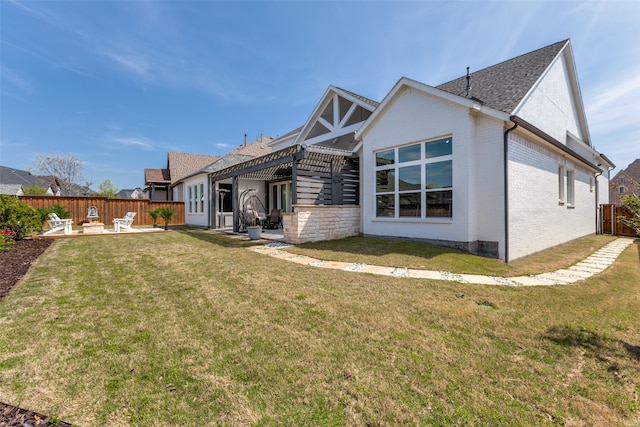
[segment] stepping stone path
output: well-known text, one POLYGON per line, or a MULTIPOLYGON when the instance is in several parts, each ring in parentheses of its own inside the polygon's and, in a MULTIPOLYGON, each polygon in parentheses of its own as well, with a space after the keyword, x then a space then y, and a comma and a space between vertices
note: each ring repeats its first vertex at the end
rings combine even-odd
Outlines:
POLYGON ((349 272, 366 273, 396 277, 420 278, 438 280, 453 281, 461 283, 512 286, 543 286, 572 284, 586 279, 603 271, 610 266, 627 247, 635 241, 631 238, 619 238, 606 245, 582 261, 568 268, 531 276, 523 276, 503 278, 499 277, 468 274, 458 274, 449 272, 402 268, 387 267, 363 264, 320 260, 303 255, 296 255, 285 250, 293 245, 280 242, 275 242, 263 245, 249 247, 248 249, 261 254, 296 263, 315 267, 341 270, 349 272))

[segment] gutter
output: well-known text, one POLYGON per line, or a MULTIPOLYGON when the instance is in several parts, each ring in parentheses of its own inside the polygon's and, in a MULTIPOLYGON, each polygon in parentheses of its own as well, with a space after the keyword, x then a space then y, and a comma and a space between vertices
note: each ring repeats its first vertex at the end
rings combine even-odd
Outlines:
POLYGON ((503 148, 503 159, 504 165, 503 169, 504 173, 504 216, 505 221, 504 225, 505 245, 505 262, 509 263, 509 208, 508 185, 508 135, 518 127, 519 123, 514 120, 515 116, 512 116, 511 119, 514 123, 513 127, 509 128, 504 131, 503 148))
POLYGON ((539 137, 557 149, 571 156, 590 168, 595 172, 599 172, 601 169, 597 166, 554 138, 526 121, 514 115, 509 117, 511 121, 519 125, 524 129, 539 137))

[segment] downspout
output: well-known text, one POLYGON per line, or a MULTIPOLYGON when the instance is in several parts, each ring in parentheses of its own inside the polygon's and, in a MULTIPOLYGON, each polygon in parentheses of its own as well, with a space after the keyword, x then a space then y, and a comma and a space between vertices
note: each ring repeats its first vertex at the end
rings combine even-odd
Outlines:
POLYGON ((595 209, 596 213, 595 217, 596 225, 596 234, 601 234, 601 225, 600 227, 601 220, 599 220, 601 212, 600 213, 599 206, 599 188, 598 177, 603 174, 602 170, 601 172, 595 174, 594 178, 595 196, 595 209))
MULTIPOLYGON (((504 225, 505 247, 505 262, 509 263, 509 208, 508 185, 508 134, 518 127, 518 123, 514 122, 514 126, 504 131, 503 148, 503 159, 504 165, 503 169, 504 175, 504 217, 505 222, 504 225)), ((516 117, 512 116, 512 120, 516 117)))

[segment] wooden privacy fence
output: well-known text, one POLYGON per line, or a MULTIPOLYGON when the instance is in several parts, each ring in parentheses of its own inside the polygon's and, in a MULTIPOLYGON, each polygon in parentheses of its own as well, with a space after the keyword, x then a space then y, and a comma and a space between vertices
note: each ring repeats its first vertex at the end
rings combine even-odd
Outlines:
POLYGON ((601 229, 603 234, 608 234, 622 236, 637 237, 635 230, 617 221, 618 216, 625 216, 630 218, 632 214, 626 207, 609 204, 604 205, 600 205, 601 229))
MULTIPOLYGON (((50 207, 57 204, 63 207, 70 212, 75 225, 87 221, 88 207, 95 206, 98 210, 99 221, 109 226, 114 218, 121 218, 128 212, 136 212, 133 225, 152 225, 153 221, 148 212, 157 208, 170 208, 175 212, 170 221, 169 225, 183 225, 185 221, 185 213, 184 202, 178 201, 162 201, 143 199, 117 199, 102 197, 46 196, 19 196, 20 200, 30 206, 37 208, 50 207)), ((159 217, 158 224, 163 226, 164 220, 159 217)))

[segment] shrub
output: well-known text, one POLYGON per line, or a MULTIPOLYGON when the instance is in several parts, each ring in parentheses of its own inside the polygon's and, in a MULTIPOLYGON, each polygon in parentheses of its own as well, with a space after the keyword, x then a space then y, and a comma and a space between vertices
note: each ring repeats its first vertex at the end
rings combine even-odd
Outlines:
POLYGON ((42 230, 42 223, 39 213, 35 209, 20 201, 15 196, 0 195, 0 229, 14 231, 16 240, 20 240, 39 232, 42 230))
POLYGON ((49 207, 37 208, 37 211, 40 216, 42 224, 48 219, 48 214, 55 213, 59 218, 63 219, 71 217, 71 212, 67 211, 65 207, 57 204, 49 207))

